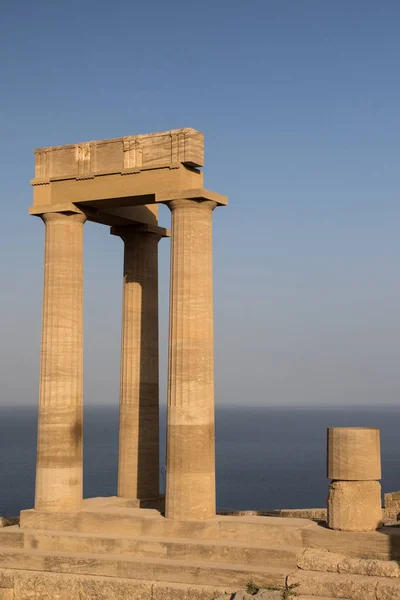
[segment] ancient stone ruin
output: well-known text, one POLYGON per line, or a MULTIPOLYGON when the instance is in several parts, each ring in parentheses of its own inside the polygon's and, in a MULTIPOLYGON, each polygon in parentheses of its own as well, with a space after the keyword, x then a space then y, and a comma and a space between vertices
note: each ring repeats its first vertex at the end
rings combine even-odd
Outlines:
POLYGON ((111 227, 111 233, 124 241, 124 274, 118 481, 118 497, 139 501, 159 500, 159 458, 158 289, 158 242, 170 232, 158 226, 158 203, 165 203, 172 212, 168 411, 168 451, 165 513, 170 519, 208 519, 215 515, 214 400, 212 277, 212 212, 219 205, 227 205, 227 198, 203 188, 203 135, 191 128, 173 131, 40 149, 35 152, 36 160, 32 214, 40 216, 45 224, 45 269, 39 414, 39 428, 35 512, 79 511, 82 503, 82 342, 82 245, 84 222, 89 220, 111 227))
POLYGON ((192 128, 35 150, 32 215, 40 216, 45 225, 44 287, 35 506, 21 512, 20 518, 0 521, 0 600, 212 600, 222 598, 296 599, 400 600, 400 531, 396 526, 400 502, 397 494, 389 495, 386 514, 381 507, 379 430, 336 427, 328 430, 328 477, 331 481, 327 508, 217 515, 215 495, 213 323, 212 292, 212 210, 227 203, 226 197, 203 188, 203 135, 192 128), (86 220, 109 226, 111 234, 122 238, 124 251, 118 488, 114 497, 82 499, 83 366, 82 362, 83 232, 86 220), (166 502, 159 492, 158 269, 158 243, 165 238, 171 239, 166 502), (158 203, 165 203, 171 210, 171 232, 158 225, 158 203))

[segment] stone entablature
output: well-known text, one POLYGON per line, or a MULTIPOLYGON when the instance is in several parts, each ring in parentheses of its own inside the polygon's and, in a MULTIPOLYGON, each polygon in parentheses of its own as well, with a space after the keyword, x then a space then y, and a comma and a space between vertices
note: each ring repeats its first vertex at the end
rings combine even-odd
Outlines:
POLYGON ((172 166, 177 167, 181 164, 191 167, 202 167, 204 163, 204 135, 191 127, 163 132, 128 136, 97 141, 93 141, 67 145, 41 148, 35 150, 35 177, 31 184, 35 185, 47 182, 74 178, 79 179, 114 173, 122 173, 133 170, 137 171, 172 166))
POLYGON ((214 201, 219 205, 227 205, 227 198, 203 188, 203 173, 200 169, 204 162, 204 141, 202 132, 187 128, 152 134, 139 135, 61 146, 53 146, 35 150, 35 177, 31 182, 33 189, 33 204, 29 209, 30 214, 39 216, 48 212, 84 213, 87 220, 110 226, 130 225, 135 223, 158 224, 158 213, 157 204, 185 198, 214 201))

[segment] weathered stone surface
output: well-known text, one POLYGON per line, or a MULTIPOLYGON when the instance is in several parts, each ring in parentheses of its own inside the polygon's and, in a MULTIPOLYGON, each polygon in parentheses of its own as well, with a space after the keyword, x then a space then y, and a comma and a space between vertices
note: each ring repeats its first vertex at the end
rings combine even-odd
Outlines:
POLYGON ((219 596, 214 600, 282 600, 284 592, 283 591, 268 589, 261 589, 255 594, 250 594, 245 591, 241 590, 233 594, 227 594, 219 596))
POLYGON ((300 556, 296 565, 301 569, 307 571, 337 572, 339 563, 344 559, 342 555, 333 553, 328 551, 313 549, 306 549, 300 556))
POLYGON ((125 226, 112 229, 112 233, 121 237, 124 243, 123 302, 121 366, 118 479, 118 496, 125 498, 147 499, 159 497, 159 376, 158 327, 158 242, 163 236, 162 231, 143 230, 135 226, 125 226))
POLYGON ((216 516, 215 477, 214 401, 213 287, 212 282, 212 212, 217 203, 210 201, 179 200, 168 203, 172 213, 170 320, 168 395, 166 498, 166 518, 179 520, 210 519, 216 516))
POLYGON ((83 600, 146 600, 152 598, 152 588, 153 586, 151 582, 137 582, 133 585, 128 581, 120 581, 113 579, 102 579, 86 578, 79 580, 79 596, 76 597, 83 600))
POLYGON ((234 600, 255 600, 259 598, 259 594, 250 594, 245 591, 241 590, 239 590, 234 594, 233 599, 234 600))
POLYGON ((20 530, 18 526, 12 526, 10 527, 6 527, 0 530, 0 547, 23 547, 24 537, 22 530, 20 530))
POLYGON ((376 600, 400 600, 400 581, 393 580, 391 581, 379 581, 377 585, 376 594, 376 600))
MULTIPOLYGON (((140 536, 135 537, 59 532, 51 532, 31 530, 25 530, 20 533, 21 537, 19 547, 47 552, 58 551, 77 553, 86 553, 121 556, 126 555, 130 556, 170 558, 192 562, 199 561, 232 563, 237 564, 247 564, 255 566, 270 566, 296 568, 297 562, 298 548, 288 545, 265 545, 260 543, 256 545, 252 542, 239 544, 209 540, 188 540, 169 538, 162 539, 140 536)), ((0 546, 4 545, 0 533, 0 546)))
POLYGON ((394 492, 386 493, 384 495, 384 502, 385 508, 390 508, 394 505, 399 506, 400 508, 400 491, 396 491, 398 492, 394 492))
MULTIPOLYGON (((34 583, 35 595, 35 600, 41 599, 42 600, 67 600, 81 597, 85 598, 85 596, 80 596, 80 580, 72 577, 67 580, 61 575, 55 574, 52 576, 37 576, 34 583)), ((91 600, 93 599, 89 596, 87 597, 91 600)))
POLYGON ((278 511, 280 516, 288 518, 296 518, 309 519, 315 521, 327 521, 327 508, 322 508, 320 509, 283 509, 278 511))
MULTIPOLYGON (((260 591, 254 596, 249 596, 248 595, 247 600, 282 600, 283 596, 283 591, 264 589, 260 589, 260 591)), ((236 600, 236 596, 235 595, 235 600, 236 600)))
POLYGON ((151 600, 151 592, 153 584, 151 582, 127 581, 105 578, 72 576, 60 574, 38 573, 33 575, 23 571, 19 571, 16 577, 15 592, 15 600, 151 600))
POLYGON ((207 586, 189 586, 173 583, 154 583, 152 587, 152 593, 151 600, 216 600, 216 597, 221 597, 225 600, 230 600, 233 594, 233 593, 222 594, 221 591, 217 591, 215 588, 207 586))
POLYGON ((203 189, 203 172, 197 168, 203 164, 204 148, 203 133, 188 128, 179 130, 61 146, 36 149, 35 177, 32 181, 34 201, 29 210, 30 214, 39 215, 49 212, 81 212, 76 204, 82 205, 88 220, 113 226, 143 223, 157 225, 158 219, 157 203, 181 198, 196 197, 206 194, 208 198, 222 204, 227 204, 227 198, 203 189))
POLYGON ((284 597, 283 592, 275 590, 271 590, 263 589, 256 595, 256 600, 282 600, 284 597))
MULTIPOLYGON (((126 580, 118 578, 113 578, 41 572, 34 573, 23 570, 19 570, 12 573, 15 583, 14 590, 10 588, 0 588, 0 600, 69 600, 207 600, 213 600, 225 591, 221 588, 210 586, 189 585, 176 583, 155 582, 146 580, 126 580)), ((8 575, 7 571, 0 571, 1 576, 8 575)), ((225 599, 230 598, 233 592, 229 592, 225 599)))
POLYGON ((6 571, 0 570, 0 589, 3 588, 13 588, 14 584, 14 576, 13 572, 6 571))
MULTIPOLYGON (((21 529, 33 529, 59 531, 78 531, 80 513, 78 512, 73 513, 61 512, 44 512, 32 509, 21 511, 20 524, 21 529)), ((91 513, 83 513, 87 515, 91 513)))
POLYGON ((219 510, 217 514, 228 516, 253 516, 276 517, 306 519, 318 522, 327 520, 327 508, 311 508, 309 509, 279 509, 262 511, 252 510, 219 510))
POLYGON ((36 600, 35 587, 37 579, 45 577, 42 573, 34 574, 34 573, 21 570, 15 573, 14 594, 15 600, 36 600))
POLYGON ((329 479, 342 481, 362 481, 379 480, 381 476, 380 433, 379 429, 367 428, 341 427, 328 428, 328 445, 327 468, 327 476, 329 479))
MULTIPOLYGON (((194 540, 217 540, 231 542, 248 542, 253 544, 277 546, 279 544, 289 545, 294 548, 303 546, 303 536, 307 530, 316 528, 319 538, 321 533, 334 534, 330 530, 319 528, 309 521, 301 519, 287 519, 276 517, 242 517, 218 516, 214 519, 199 521, 183 521, 164 519, 157 510, 128 508, 115 506, 89 510, 82 510, 77 513, 47 513, 31 510, 21 511, 21 526, 23 531, 27 529, 55 532, 75 532, 93 534, 102 534, 114 536, 144 536, 162 538, 174 538, 194 540)), ((321 542, 326 546, 324 536, 321 542)), ((310 546, 316 545, 314 539, 310 546)), ((382 536, 388 542, 387 536, 382 536)))
POLYGON ((283 567, 273 567, 267 566, 259 567, 251 565, 208 562, 188 562, 181 560, 157 558, 103 555, 89 554, 77 554, 61 552, 40 552, 24 549, 13 550, 6 552, 0 553, 0 567, 7 569, 26 570, 64 574, 86 575, 92 577, 103 576, 111 578, 141 580, 165 582, 171 581, 189 585, 225 587, 231 586, 237 589, 243 588, 249 579, 255 580, 260 587, 283 589, 286 577, 290 569, 283 567))
POLYGON ((17 517, 0 517, 0 528, 8 527, 11 526, 18 525, 20 520, 19 516, 17 517))
POLYGON ((298 547, 302 545, 302 538, 303 532, 308 526, 310 522, 300 519, 282 519, 278 517, 250 517, 246 518, 224 517, 217 517, 218 529, 218 537, 221 539, 241 541, 252 541, 257 540, 257 543, 276 543, 291 544, 298 547))
POLYGON ((199 167, 203 165, 203 133, 188 128, 172 131, 36 149, 34 200, 30 213, 41 217, 46 224, 44 297, 43 306, 39 419, 35 510, 43 512, 78 512, 82 507, 82 387, 82 225, 87 219, 124 230, 125 251, 119 470, 118 495, 130 499, 159 499, 158 404, 158 341, 157 240, 166 234, 159 229, 157 203, 167 203, 172 212, 171 309, 169 367, 169 389, 166 517, 178 520, 202 520, 215 518, 215 482, 213 356, 212 265, 211 212, 218 205, 227 205, 227 198, 203 188, 203 175, 199 167))
POLYGON ((162 167, 180 163, 192 166, 204 166, 204 137, 202 133, 190 128, 186 128, 156 133, 135 135, 109 139, 78 143, 69 145, 48 147, 35 150, 35 180, 46 181, 52 178, 60 179, 86 176, 133 169, 141 169, 162 167))
POLYGON ((82 327, 83 311, 83 225, 86 219, 82 214, 47 213, 42 216, 46 226, 44 284, 39 407, 39 416, 36 475, 35 509, 47 512, 61 511, 72 512, 80 509, 82 500, 83 386, 83 331, 82 327))
POLYGON ((398 578, 400 575, 400 567, 396 561, 378 560, 351 558, 339 554, 324 550, 310 549, 306 549, 300 556, 297 564, 300 569, 307 571, 341 573, 382 577, 398 578))
POLYGON ((381 488, 379 482, 373 481, 335 481, 330 484, 328 499, 328 526, 335 530, 359 532, 376 530, 382 523, 381 488))
POLYGON ((308 572, 299 570, 289 575, 287 580, 288 586, 299 584, 295 590, 298 595, 325 596, 335 598, 350 598, 353 600, 376 600, 376 589, 379 579, 371 577, 366 577, 359 575, 346 575, 329 573, 313 572, 308 572))
MULTIPOLYGON (((298 595, 294 597, 293 596, 293 600, 331 600, 331 598, 326 596, 316 596, 302 595, 298 595)), ((336 598, 336 600, 349 600, 351 599, 341 598, 336 598)))
POLYGON ((364 532, 355 532, 337 531, 313 524, 311 524, 303 530, 303 546, 311 548, 328 549, 332 552, 338 553, 349 557, 369 559, 388 560, 400 560, 400 527, 387 527, 376 531, 364 532))
POLYGON ((338 566, 338 571, 341 573, 347 573, 381 577, 385 577, 398 578, 400 574, 400 569, 398 563, 394 561, 366 560, 360 559, 352 559, 343 557, 338 566))
MULTIPOLYGON (((186 544, 203 546, 197 563, 192 549, 191 559, 185 558, 185 542, 181 539, 153 540, 156 557, 140 557, 136 560, 133 556, 112 556, 113 546, 101 556, 89 554, 85 557, 64 554, 66 548, 73 553, 74 549, 65 542, 74 533, 34 532, 25 530, 26 540, 59 537, 61 553, 36 552, 31 549, 3 551, 0 555, 0 560, 6 568, 0 572, 0 589, 10 590, 15 583, 14 600, 75 600, 142 600, 213 600, 231 585, 243 588, 249 579, 266 588, 283 587, 289 570, 271 568, 266 558, 266 567, 255 566, 253 554, 248 555, 249 562, 227 565, 224 559, 226 549, 232 548, 225 557, 234 558, 235 541, 230 542, 221 531, 222 540, 217 541, 218 554, 209 553, 208 546, 212 549, 212 542, 189 539, 186 544), (165 544, 174 549, 174 558, 158 559, 158 552, 165 544), (33 578, 26 568, 37 570, 33 578), (183 582, 174 584, 165 583, 172 580, 183 582), (217 587, 210 587, 211 580, 217 587)), ((381 561, 348 557, 322 549, 310 548, 304 551, 298 559, 299 570, 289 575, 288 582, 289 586, 298 583, 299 587, 293 588, 294 598, 310 597, 318 599, 336 598, 354 600, 376 600, 377 584, 382 584, 380 593, 383 600, 396 599, 399 585, 399 567, 395 561, 381 561)), ((168 528, 170 534, 182 533, 189 524, 186 535, 195 537, 210 532, 206 522, 183 523, 152 516, 155 511, 126 508, 127 513, 143 515, 142 522, 159 522, 168 528)), ((269 523, 272 528, 279 528, 277 522, 281 523, 281 530, 297 528, 302 531, 301 523, 282 519, 251 517, 243 518, 217 517, 225 523, 230 534, 229 527, 250 526, 250 538, 269 523)), ((376 533, 352 534, 330 531, 311 523, 304 522, 303 531, 314 530, 330 534, 328 538, 360 539, 374 541, 387 536, 376 533)), ((252 599, 281 600, 281 591, 262 588, 257 595, 251 596, 241 591, 234 600, 248 600, 252 599)), ((102 504, 98 514, 110 515, 121 509, 117 506, 111 508, 102 504)), ((90 536, 78 533, 78 538, 85 544, 90 536)), ((110 541, 97 536, 98 543, 107 545, 110 541)), ((244 561, 247 548, 239 541, 244 561)), ((152 539, 147 538, 150 553, 152 539)), ((222 600, 231 600, 228 592, 222 600)), ((364 551, 361 543, 359 550, 364 551)))
POLYGON ((371 576, 383 577, 398 578, 400 577, 400 565, 395 561, 387 561, 371 560, 366 562, 368 563, 367 570, 367 574, 371 576))
POLYGON ((400 492, 392 492, 384 494, 384 502, 385 510, 384 508, 385 517, 387 520, 391 519, 397 522, 398 516, 400 513, 400 492))
POLYGON ((338 565, 338 572, 343 573, 350 574, 369 575, 368 570, 368 561, 354 558, 350 558, 342 557, 342 559, 338 565))

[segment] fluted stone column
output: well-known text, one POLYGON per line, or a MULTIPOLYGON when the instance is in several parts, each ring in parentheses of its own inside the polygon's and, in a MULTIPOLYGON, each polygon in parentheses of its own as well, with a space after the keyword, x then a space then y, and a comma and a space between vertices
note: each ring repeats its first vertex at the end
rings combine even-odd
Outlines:
POLYGON ((124 244, 123 322, 122 328, 119 449, 118 478, 118 496, 126 498, 149 499, 159 497, 159 377, 158 334, 158 243, 163 234, 152 231, 146 231, 134 226, 112 228, 111 232, 122 237, 124 244))
POLYGON ((83 297, 83 225, 86 217, 81 214, 46 213, 42 215, 45 226, 45 255, 41 363, 38 432, 35 509, 46 512, 79 510, 82 500, 82 470, 83 384, 82 311, 83 297))
POLYGON ((210 519, 216 515, 215 483, 214 400, 213 314, 212 257, 212 212, 216 205, 213 201, 183 200, 170 201, 168 205, 172 213, 170 317, 167 444, 166 517, 171 519, 190 520, 210 519))

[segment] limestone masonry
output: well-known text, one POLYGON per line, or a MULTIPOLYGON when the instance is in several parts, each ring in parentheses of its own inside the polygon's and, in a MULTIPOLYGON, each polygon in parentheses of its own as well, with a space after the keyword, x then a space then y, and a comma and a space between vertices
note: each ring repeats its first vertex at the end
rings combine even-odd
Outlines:
POLYGON ((212 275, 212 211, 227 204, 227 197, 203 188, 204 143, 202 133, 189 128, 158 133, 36 149, 31 214, 41 217, 45 231, 44 281, 35 506, 21 512, 20 519, 0 519, 0 600, 200 600, 231 599, 234 591, 238 600, 258 599, 341 600, 400 600, 400 530, 396 527, 400 504, 398 493, 387 495, 387 511, 381 510, 379 430, 336 427, 328 430, 327 476, 331 480, 327 509, 282 511, 261 514, 216 514, 215 479, 213 294, 212 275), (117 497, 82 499, 83 451, 83 236, 86 220, 108 226, 112 235, 120 238, 124 247, 118 476, 117 497), (158 245, 171 237, 166 494, 163 498, 159 490, 158 245), (171 210, 171 231, 158 226, 158 203, 165 203, 171 210), (392 526, 381 526, 390 517, 392 526))
POLYGON ((111 233, 124 241, 123 321, 122 332, 118 496, 142 502, 159 500, 159 468, 158 293, 158 242, 170 233, 158 225, 158 202, 166 203, 172 211, 172 232, 170 318, 166 517, 177 519, 207 519, 215 516, 213 315, 212 302, 212 212, 216 206, 227 204, 227 198, 203 188, 203 135, 191 128, 166 132, 35 150, 34 202, 29 212, 41 216, 46 225, 42 352, 39 413, 39 432, 35 510, 45 512, 78 511, 82 502, 82 302, 82 246, 84 221, 89 220, 111 226, 111 233))
POLYGON ((378 528, 382 522, 381 485, 378 481, 381 477, 380 431, 376 429, 366 428, 339 428, 328 428, 327 475, 332 481, 329 489, 328 502, 328 525, 333 529, 348 531, 370 531, 378 528))

